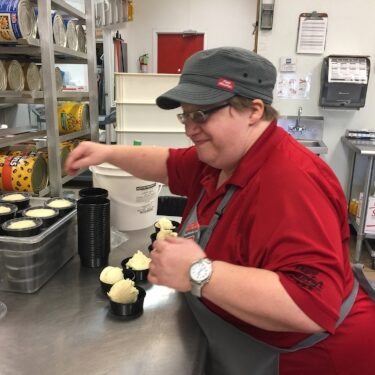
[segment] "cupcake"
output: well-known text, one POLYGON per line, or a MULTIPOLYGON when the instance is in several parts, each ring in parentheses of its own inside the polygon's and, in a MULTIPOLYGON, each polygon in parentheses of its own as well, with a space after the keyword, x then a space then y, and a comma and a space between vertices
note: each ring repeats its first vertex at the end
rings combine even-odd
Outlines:
POLYGON ((99 278, 101 284, 102 290, 105 294, 107 294, 113 285, 117 282, 124 279, 123 271, 121 267, 106 266, 101 272, 99 278))
POLYGON ((7 221, 2 224, 2 229, 4 233, 11 236, 20 237, 24 237, 33 236, 39 234, 43 223, 41 219, 37 218, 27 218, 21 217, 23 218, 18 218, 12 219, 7 221))
POLYGON ((143 308, 144 300, 146 293, 144 289, 138 286, 135 286, 134 281, 128 279, 124 279, 119 281, 114 284, 108 293, 110 303, 110 307, 111 311, 114 315, 120 316, 126 318, 135 318, 139 316, 143 313, 143 308))
POLYGON ((142 251, 138 250, 132 257, 125 258, 121 263, 121 264, 123 268, 124 272, 128 269, 130 269, 134 272, 135 276, 135 281, 147 281, 147 277, 149 270, 149 265, 151 261, 151 259, 144 255, 142 251))
POLYGON ((23 210, 22 215, 25 217, 35 218, 39 218, 42 219, 43 223, 43 227, 45 228, 53 224, 58 218, 59 214, 59 210, 53 208, 41 206, 36 206, 23 210))
POLYGON ((60 217, 64 216, 65 215, 76 207, 76 200, 71 198, 51 198, 45 202, 45 206, 59 210, 60 217))

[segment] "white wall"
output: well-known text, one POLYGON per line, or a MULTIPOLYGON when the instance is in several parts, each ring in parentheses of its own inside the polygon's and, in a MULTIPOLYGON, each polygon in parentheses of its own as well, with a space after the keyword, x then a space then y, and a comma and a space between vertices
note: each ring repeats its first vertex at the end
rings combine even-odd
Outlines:
MULTIPOLYGON (((312 84, 309 100, 287 100, 275 99, 274 106, 284 115, 295 115, 299 106, 303 107, 303 115, 320 115, 325 117, 324 135, 323 139, 329 148, 328 154, 323 157, 334 170, 345 189, 347 182, 349 156, 340 139, 346 129, 375 128, 372 122, 375 114, 372 104, 375 94, 374 68, 372 66, 365 108, 358 110, 345 110, 323 109, 318 106, 318 101, 320 86, 320 71, 323 58, 330 54, 369 55, 372 61, 375 53, 375 24, 372 17, 375 12, 375 1, 358 0, 354 3, 350 0, 316 0, 312 3, 308 0, 280 0, 275 2, 275 11, 272 31, 259 31, 258 52, 269 59, 278 67, 280 56, 296 56, 298 73, 312 73, 312 84), (307 55, 295 54, 299 13, 315 11, 328 13, 328 29, 325 53, 321 55, 307 55)), ((146 52, 150 54, 150 66, 152 66, 153 38, 155 31, 172 31, 180 32, 187 29, 193 29, 206 33, 206 48, 227 45, 239 46, 252 49, 254 44, 252 32, 256 6, 256 0, 202 0, 136 0, 135 5, 135 20, 129 23, 120 31, 124 39, 128 42, 129 62, 129 72, 138 72, 138 57, 146 52)))
POLYGON ((180 32, 190 29, 205 33, 206 48, 212 48, 220 46, 229 45, 253 49, 254 43, 253 29, 252 25, 256 19, 256 0, 157 0, 136 0, 134 4, 134 21, 127 23, 124 28, 120 30, 122 37, 128 44, 128 53, 129 57, 128 64, 129 72, 138 72, 138 57, 146 53, 150 56, 149 66, 153 67, 153 39, 155 32, 167 31, 180 32))
POLYGON ((324 157, 337 174, 344 188, 346 188, 349 169, 348 164, 349 159, 348 150, 344 148, 340 139, 347 129, 375 128, 373 121, 375 115, 374 98, 375 94, 374 63, 373 58, 375 54, 375 24, 373 18, 375 11, 375 1, 359 0, 354 2, 350 0, 316 0, 312 2, 308 0, 283 0, 275 2, 275 11, 272 31, 261 31, 259 35, 259 45, 258 52, 269 59, 278 67, 280 56, 295 56, 297 60, 297 70, 301 73, 312 72, 312 86, 309 100, 289 100, 275 99, 274 105, 283 115, 296 115, 298 106, 303 106, 303 115, 323 115, 325 120, 323 141, 328 145, 328 154, 324 157), (366 102, 366 106, 359 110, 345 110, 323 109, 318 106, 318 102, 320 86, 320 71, 323 58, 331 54, 369 55, 372 64, 366 102), (325 52, 321 55, 307 55, 295 54, 299 13, 315 11, 314 10, 328 14, 328 28, 325 52))

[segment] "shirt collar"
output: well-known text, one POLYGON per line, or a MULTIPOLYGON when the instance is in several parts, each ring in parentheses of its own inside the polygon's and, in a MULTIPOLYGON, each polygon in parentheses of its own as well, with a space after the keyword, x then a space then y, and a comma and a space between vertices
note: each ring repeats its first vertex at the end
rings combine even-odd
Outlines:
MULTIPOLYGON (((276 120, 273 120, 267 128, 250 148, 241 160, 233 174, 224 185, 235 185, 243 188, 248 182, 258 171, 265 162, 268 155, 270 155, 274 149, 287 134, 284 130, 277 127, 276 120)), ((216 191, 216 183, 220 170, 206 165, 203 171, 203 177, 201 180, 201 184, 209 195, 216 191)))

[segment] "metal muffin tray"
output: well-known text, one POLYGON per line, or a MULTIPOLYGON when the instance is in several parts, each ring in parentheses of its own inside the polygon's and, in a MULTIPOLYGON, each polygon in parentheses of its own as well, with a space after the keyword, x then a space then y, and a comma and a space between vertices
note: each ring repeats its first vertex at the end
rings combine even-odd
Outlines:
MULTIPOLYGON (((76 210, 74 209, 37 235, 29 237, 16 237, 4 235, 0 235, 0 290, 24 293, 34 293, 44 285, 77 251, 77 235, 76 210)), ((30 202, 31 206, 43 205, 47 198, 32 198, 30 202)))

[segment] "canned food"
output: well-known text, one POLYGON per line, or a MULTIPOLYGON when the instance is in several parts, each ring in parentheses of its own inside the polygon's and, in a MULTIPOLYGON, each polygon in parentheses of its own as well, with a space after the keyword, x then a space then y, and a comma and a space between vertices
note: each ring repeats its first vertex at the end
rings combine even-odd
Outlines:
MULTIPOLYGON (((70 152, 70 148, 66 145, 61 143, 59 144, 60 152, 60 163, 62 176, 65 176, 66 174, 64 170, 65 164, 65 163, 70 152)), ((39 150, 38 149, 37 154, 42 156, 48 165, 48 148, 43 148, 39 150)), ((49 170, 49 165, 48 168, 49 170)))
POLYGON ((0 0, 0 41, 11 41, 21 38, 36 37, 37 27, 35 14, 33 8, 28 0, 0 0))
POLYGON ((74 132, 82 130, 87 127, 88 123, 88 107, 85 103, 69 102, 65 102, 60 104, 58 108, 58 114, 59 130, 61 134, 65 134, 74 132))
POLYGON ((22 65, 25 79, 25 89, 28 90, 33 91, 37 91, 41 90, 41 82, 39 70, 38 66, 34 63, 26 63, 22 65))
POLYGON ((3 61, 1 59, 0 61, 0 91, 3 91, 7 89, 8 83, 7 74, 7 70, 5 65, 3 61))
POLYGON ((77 26, 76 24, 76 28, 78 40, 78 51, 86 53, 86 33, 82 25, 78 24, 77 26))
MULTIPOLYGON (((63 78, 61 69, 57 67, 55 67, 55 74, 56 90, 58 91, 62 91, 63 89, 63 78)), ((41 87, 43 90, 43 77, 42 66, 39 70, 39 72, 41 83, 41 87)))
POLYGON ((1 170, 2 189, 8 191, 31 192, 38 193, 47 186, 48 179, 47 168, 47 164, 44 158, 39 155, 30 155, 26 156, 9 156, 2 162, 0 162, 1 170))
POLYGON ((18 91, 23 91, 25 87, 25 79, 22 66, 21 65, 17 60, 13 60, 6 62, 7 72, 8 88, 9 90, 18 91))
POLYGON ((59 67, 55 67, 55 71, 56 85, 56 90, 58 91, 62 91, 63 89, 63 77, 61 69, 59 67))
POLYGON ((76 140, 70 140, 66 141, 60 142, 60 147, 66 147, 71 151, 78 145, 78 141, 76 140))
POLYGON ((74 20, 68 19, 64 19, 64 24, 66 29, 67 47, 72 50, 77 51, 78 49, 78 37, 76 27, 76 23, 74 20))
POLYGON ((51 14, 52 18, 52 25, 53 31, 54 43, 59 46, 66 47, 67 43, 67 39, 66 30, 62 16, 57 12, 52 10, 51 14))

